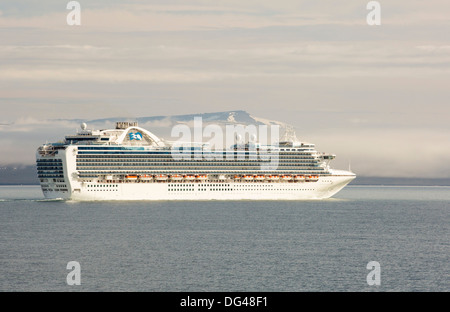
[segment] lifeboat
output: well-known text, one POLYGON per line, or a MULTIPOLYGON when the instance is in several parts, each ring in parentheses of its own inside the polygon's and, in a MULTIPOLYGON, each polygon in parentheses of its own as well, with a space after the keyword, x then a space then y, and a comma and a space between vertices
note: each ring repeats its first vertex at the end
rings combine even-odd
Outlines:
POLYGON ((195 180, 195 176, 193 175, 184 175, 183 179, 184 178, 186 180, 195 180))
POLYGON ((197 175, 194 177, 198 180, 206 180, 207 179, 207 175, 197 175))
POLYGON ((319 176, 317 175, 311 175, 307 177, 306 180, 306 181, 313 182, 317 182, 319 180, 319 176))
POLYGON ((244 180, 253 180, 254 178, 254 176, 252 175, 244 175, 244 180))
POLYGON ((236 175, 234 177, 235 180, 239 180, 242 178, 240 176, 236 175))
POLYGON ((277 175, 273 175, 269 176, 269 179, 274 181, 278 181, 279 180, 279 176, 277 175))
POLYGON ((288 181, 292 180, 292 176, 290 175, 283 175, 282 178, 282 180, 287 181, 288 181))
POLYGON ((182 180, 183 178, 183 176, 178 174, 171 175, 171 180, 176 181, 182 180))
POLYGON ((168 177, 167 175, 159 174, 161 175, 156 175, 156 180, 161 181, 165 181, 169 178, 168 177))
POLYGON ((153 176, 151 175, 141 175, 140 178, 142 180, 152 180, 153 178, 153 176))
POLYGON ((219 175, 219 180, 226 180, 226 176, 224 175, 219 175))
POLYGON ((256 175, 255 177, 255 181, 256 180, 260 181, 265 180, 265 176, 263 175, 256 175))
POLYGON ((136 175, 126 175, 126 179, 133 180, 137 180, 138 176, 136 175))
POLYGON ((304 181, 305 180, 305 176, 301 175, 296 175, 294 178, 295 181, 304 181))

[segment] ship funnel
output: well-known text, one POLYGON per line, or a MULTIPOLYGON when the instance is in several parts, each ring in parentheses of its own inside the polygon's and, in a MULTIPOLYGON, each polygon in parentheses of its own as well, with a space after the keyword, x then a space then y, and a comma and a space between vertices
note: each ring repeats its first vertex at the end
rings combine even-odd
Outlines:
POLYGON ((138 126, 138 122, 128 122, 122 121, 124 122, 116 122, 116 129, 126 129, 130 127, 136 127, 138 126))

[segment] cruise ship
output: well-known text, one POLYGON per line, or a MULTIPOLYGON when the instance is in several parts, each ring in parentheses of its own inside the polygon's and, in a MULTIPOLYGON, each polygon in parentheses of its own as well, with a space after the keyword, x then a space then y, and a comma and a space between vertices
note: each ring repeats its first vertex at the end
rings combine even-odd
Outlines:
POLYGON ((330 169, 330 162, 336 155, 318 152, 312 143, 289 141, 282 141, 264 145, 255 142, 232 145, 222 149, 211 150, 203 144, 186 144, 180 147, 161 139, 150 131, 138 126, 137 122, 120 122, 116 123, 115 128, 104 130, 89 130, 84 122, 76 134, 66 136, 64 141, 42 145, 37 149, 36 156, 38 178, 45 198, 82 201, 101 200, 308 200, 329 198, 338 192, 357 176, 351 171, 330 169))

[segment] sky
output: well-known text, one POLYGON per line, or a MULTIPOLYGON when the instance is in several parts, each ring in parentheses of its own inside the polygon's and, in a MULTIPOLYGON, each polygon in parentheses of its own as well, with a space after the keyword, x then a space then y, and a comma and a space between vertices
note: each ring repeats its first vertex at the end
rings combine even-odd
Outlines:
POLYGON ((80 119, 87 120, 120 116, 131 118, 160 115, 173 115, 240 110, 244 110, 255 116, 281 121, 295 126, 298 139, 315 143, 318 150, 337 154, 333 167, 347 169, 350 163, 352 171, 362 176, 450 178, 450 6, 450 2, 440 0, 420 1, 416 0, 380 1, 381 25, 368 26, 367 17, 370 11, 365 0, 296 0, 158 1, 80 0, 81 25, 67 25, 67 0, 1 0, 0 5, 0 164, 34 163, 35 151, 40 144, 57 139, 75 131, 73 124, 55 123, 53 119, 80 119))

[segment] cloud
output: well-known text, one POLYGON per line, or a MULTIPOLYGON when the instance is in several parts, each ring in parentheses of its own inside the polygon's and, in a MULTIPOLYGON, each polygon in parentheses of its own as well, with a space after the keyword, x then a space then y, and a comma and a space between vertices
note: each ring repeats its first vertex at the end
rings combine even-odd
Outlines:
POLYGON ((353 171, 361 176, 395 177, 393 176, 407 177, 446 178, 450 173, 450 164, 445 160, 450 159, 450 146, 441 143, 450 141, 450 133, 436 130, 391 128, 387 129, 377 128, 359 128, 357 132, 344 129, 338 129, 333 132, 332 138, 327 134, 312 135, 318 150, 335 153, 337 157, 333 166, 343 168, 347 168, 350 162, 353 171))
POLYGON ((173 120, 172 120, 168 117, 158 120, 148 121, 138 126, 142 127, 146 129, 161 128, 163 128, 168 129, 174 125, 173 120))
POLYGON ((421 50, 426 52, 430 52, 436 54, 444 54, 448 56, 448 54, 450 51, 450 45, 419 45, 421 46, 416 46, 416 49, 421 50))
MULTIPOLYGON (((122 5, 112 8, 82 9, 80 31, 96 31, 119 32, 141 31, 145 32, 156 31, 164 31, 215 30, 223 28, 256 28, 276 26, 289 26, 310 24, 312 20, 299 18, 295 16, 275 16, 259 15, 248 12, 242 12, 213 8, 206 10, 202 8, 188 9, 184 6, 176 8, 171 7, 122 5)), ((27 17, 7 16, 0 17, 0 27, 9 28, 25 27, 29 28, 56 29, 63 30, 69 27, 66 22, 66 16, 68 12, 63 11, 59 12, 52 12, 44 15, 27 17)))
POLYGON ((52 120, 40 119, 32 117, 20 117, 10 124, 5 127, 0 128, 0 133, 2 132, 6 133, 10 135, 13 133, 43 132, 52 131, 58 129, 64 129, 77 128, 78 124, 72 121, 62 120, 52 120))
MULTIPOLYGON (((82 3, 82 25, 78 27, 66 25, 67 5, 57 0, 41 2, 18 0, 3 0, 0 17, 0 104, 2 115, 0 129, 1 159, 21 159, 25 162, 34 162, 34 147, 47 140, 57 140, 78 128, 78 123, 60 120, 49 122, 49 118, 77 118, 89 120, 124 115, 131 117, 180 114, 228 109, 244 109, 258 116, 269 117, 301 127, 297 135, 317 144, 318 148, 339 154, 335 165, 346 168, 346 159, 352 159, 352 166, 358 174, 448 176, 446 143, 448 130, 450 62, 448 37, 450 22, 446 13, 450 10, 450 4, 439 1, 396 1, 382 4, 382 24, 379 28, 366 25, 367 1, 345 1, 336 6, 336 1, 288 0, 211 1, 195 0, 189 2, 156 0, 150 5, 138 0, 126 1, 101 0, 82 3), (425 148, 414 149, 419 138, 425 148)), ((166 120, 144 125, 150 128, 165 128, 166 120)))
MULTIPOLYGON (((163 31, 214 30, 228 28, 240 28, 249 29, 280 26, 333 25, 366 25, 367 2, 355 1, 342 2, 336 5, 334 0, 315 1, 311 0, 284 0, 275 2, 267 0, 253 1, 190 1, 189 5, 181 1, 152 1, 151 5, 140 1, 130 1, 126 3, 115 1, 100 0, 95 2, 85 3, 81 2, 82 22, 83 28, 88 28, 92 31, 100 30, 117 32, 142 31, 163 31)), ((66 16, 69 12, 66 8, 66 3, 54 0, 48 0, 44 3, 38 2, 3 0, 2 5, 3 15, 0 15, 0 25, 4 27, 28 27, 53 29, 65 27, 66 16)), ((382 25, 420 26, 429 25, 449 26, 448 16, 444 13, 449 11, 450 5, 439 0, 431 0, 426 2, 405 0, 386 3, 382 3, 382 25)))
POLYGON ((449 46, 418 46, 392 45, 383 48, 374 43, 362 43, 358 44, 337 42, 317 43, 302 43, 266 48, 262 47, 224 48, 211 46, 206 48, 168 46, 116 47, 85 45, 56 45, 24 46, 8 45, 0 47, 0 56, 7 61, 0 69, 0 80, 9 81, 32 81, 99 82, 192 83, 213 81, 257 78, 292 79, 304 77, 360 77, 407 76, 414 75, 419 67, 422 76, 449 75, 450 67, 441 65, 450 64, 450 56, 447 52, 449 46))

